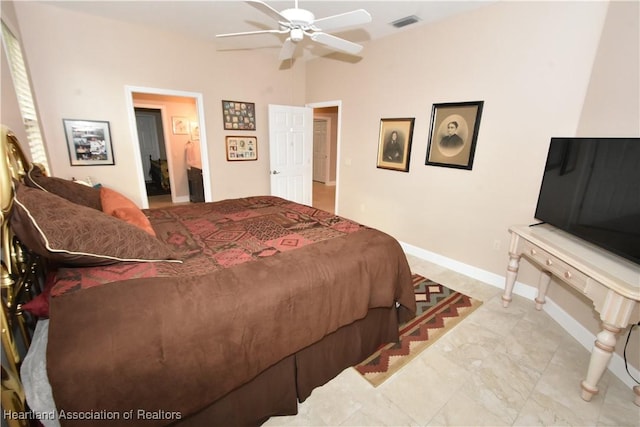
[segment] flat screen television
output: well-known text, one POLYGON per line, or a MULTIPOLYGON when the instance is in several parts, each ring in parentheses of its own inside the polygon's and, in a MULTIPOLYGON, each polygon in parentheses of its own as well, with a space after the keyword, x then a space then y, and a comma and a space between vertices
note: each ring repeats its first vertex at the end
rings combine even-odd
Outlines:
POLYGON ((536 218, 618 255, 640 264, 640 138, 557 138, 553 137, 550 144, 535 214, 536 218))

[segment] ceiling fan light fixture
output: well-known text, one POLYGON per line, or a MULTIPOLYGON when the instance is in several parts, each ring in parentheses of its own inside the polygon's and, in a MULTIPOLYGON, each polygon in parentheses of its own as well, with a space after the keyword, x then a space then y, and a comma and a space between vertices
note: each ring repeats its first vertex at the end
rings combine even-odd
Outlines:
POLYGON ((303 39, 304 35, 304 31, 300 28, 292 28, 290 32, 290 37, 292 41, 296 43, 301 41, 303 39))

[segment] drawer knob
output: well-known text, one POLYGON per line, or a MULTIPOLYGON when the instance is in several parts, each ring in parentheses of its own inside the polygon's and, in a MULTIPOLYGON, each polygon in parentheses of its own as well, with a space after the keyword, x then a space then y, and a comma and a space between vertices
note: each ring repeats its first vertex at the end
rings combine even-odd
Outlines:
POLYGON ((550 259, 547 259, 546 261, 546 265, 551 266, 553 263, 554 262, 550 259))
POLYGON ((565 272, 564 273, 564 277, 567 279, 571 279, 572 277, 572 276, 571 272, 567 271, 565 272))
POLYGON ((531 255, 534 256, 538 253, 537 252, 535 249, 531 249, 530 252, 531 255))

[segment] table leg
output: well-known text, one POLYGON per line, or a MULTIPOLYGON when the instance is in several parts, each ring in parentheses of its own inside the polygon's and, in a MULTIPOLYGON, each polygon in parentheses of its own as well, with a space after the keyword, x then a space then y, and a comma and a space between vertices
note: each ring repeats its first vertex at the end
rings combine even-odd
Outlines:
POLYGON ((593 396, 598 393, 597 384, 606 369, 611 358, 616 344, 616 335, 620 332, 619 328, 603 323, 603 329, 597 336, 592 352, 589 366, 586 377, 581 384, 582 391, 581 396, 585 401, 590 401, 593 396))
POLYGON ((512 293, 518 272, 519 266, 520 256, 513 252, 510 252, 508 265, 505 282, 505 291, 502 297, 503 307, 507 308, 512 299, 512 293))
POLYGON ((597 384, 608 365, 615 347, 617 339, 617 334, 628 325, 634 308, 638 301, 632 300, 617 293, 611 289, 607 290, 606 294, 601 294, 596 287, 587 286, 585 293, 594 303, 594 307, 599 314, 602 322, 602 329, 597 335, 592 352, 589 366, 586 377, 581 384, 582 392, 581 397, 588 402, 598 391, 597 384))
POLYGON ((538 288, 538 293, 535 299, 535 305, 537 310, 541 310, 546 301, 546 294, 552 277, 551 273, 546 271, 542 271, 539 279, 538 288))

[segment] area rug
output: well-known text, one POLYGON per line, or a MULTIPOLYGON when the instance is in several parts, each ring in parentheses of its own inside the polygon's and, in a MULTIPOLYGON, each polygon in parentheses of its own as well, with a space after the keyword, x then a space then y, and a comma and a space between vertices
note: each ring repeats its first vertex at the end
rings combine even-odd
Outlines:
POLYGON ((380 385, 443 335, 459 323, 483 303, 419 275, 412 275, 417 306, 416 318, 400 326, 400 339, 398 343, 390 343, 383 346, 368 358, 354 367, 357 371, 375 387, 380 385))

